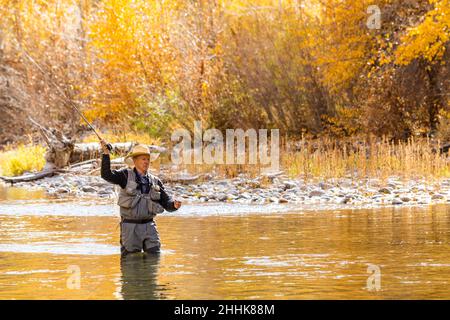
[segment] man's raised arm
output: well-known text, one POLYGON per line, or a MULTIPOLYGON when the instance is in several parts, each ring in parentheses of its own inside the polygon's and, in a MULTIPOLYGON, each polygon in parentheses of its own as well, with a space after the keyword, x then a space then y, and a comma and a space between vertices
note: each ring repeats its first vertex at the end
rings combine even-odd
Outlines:
POLYGON ((101 146, 103 151, 101 167, 101 177, 105 180, 111 183, 115 184, 120 185, 121 188, 125 188, 127 183, 127 179, 128 175, 126 169, 121 170, 117 171, 118 170, 111 170, 111 165, 109 151, 106 147, 106 142, 101 140, 101 146))

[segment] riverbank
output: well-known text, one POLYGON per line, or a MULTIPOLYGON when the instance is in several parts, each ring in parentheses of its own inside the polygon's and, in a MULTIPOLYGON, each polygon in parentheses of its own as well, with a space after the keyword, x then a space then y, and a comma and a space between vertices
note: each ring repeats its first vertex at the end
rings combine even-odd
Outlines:
MULTIPOLYGON (((169 182, 165 183, 167 191, 186 203, 224 203, 257 204, 261 205, 270 204, 323 205, 331 206, 336 205, 359 206, 410 205, 423 205, 439 203, 446 203, 450 201, 450 179, 441 179, 431 182, 424 179, 403 179, 393 176, 384 180, 371 178, 355 180, 350 178, 339 178, 326 180, 306 181, 302 179, 293 179, 282 173, 272 175, 267 175, 255 178, 250 178, 244 175, 229 179, 211 178, 207 181, 200 181, 189 183, 181 183, 169 182)), ((117 196, 117 191, 115 186, 105 181, 100 176, 62 174, 31 182, 13 184, 17 187, 26 188, 30 190, 43 190, 48 197, 57 199, 74 198, 82 200, 87 198, 112 199, 117 196)))

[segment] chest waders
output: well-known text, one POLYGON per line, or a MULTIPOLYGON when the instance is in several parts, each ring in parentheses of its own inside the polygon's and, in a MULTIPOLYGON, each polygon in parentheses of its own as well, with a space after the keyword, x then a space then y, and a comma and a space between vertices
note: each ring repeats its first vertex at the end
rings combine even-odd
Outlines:
POLYGON ((148 175, 149 179, 150 187, 149 193, 143 194, 139 185, 136 181, 136 172, 132 169, 127 169, 127 184, 124 189, 120 189, 117 203, 120 207, 121 223, 121 233, 120 237, 121 249, 122 254, 144 251, 155 253, 159 252, 160 244, 160 240, 156 225, 153 219, 156 215, 161 213, 165 210, 158 201, 160 200, 160 190, 156 178, 150 174, 148 175))

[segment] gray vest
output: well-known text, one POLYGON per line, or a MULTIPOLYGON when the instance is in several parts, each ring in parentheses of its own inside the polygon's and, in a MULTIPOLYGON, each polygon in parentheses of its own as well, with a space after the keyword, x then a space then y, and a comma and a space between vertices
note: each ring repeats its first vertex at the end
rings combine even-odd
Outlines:
POLYGON ((154 218, 157 214, 162 213, 165 209, 156 201, 160 200, 160 190, 156 179, 152 174, 148 174, 150 182, 150 192, 147 194, 142 194, 141 190, 138 188, 138 184, 136 181, 136 175, 133 169, 127 169, 128 175, 126 187, 124 189, 120 188, 118 199, 118 204, 120 207, 120 214, 122 218, 138 220, 154 218))

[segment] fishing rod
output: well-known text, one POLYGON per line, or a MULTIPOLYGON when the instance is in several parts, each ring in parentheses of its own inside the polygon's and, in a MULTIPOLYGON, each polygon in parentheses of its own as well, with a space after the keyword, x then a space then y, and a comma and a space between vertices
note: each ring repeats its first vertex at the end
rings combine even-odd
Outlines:
MULTIPOLYGON (((98 138, 100 141, 104 141, 102 138, 93 126, 75 104, 59 86, 59 85, 50 78, 47 78, 50 84, 54 86, 62 97, 64 98, 65 103, 72 107, 81 117, 98 138)), ((26 57, 33 63, 44 76, 46 76, 46 74, 42 67, 22 48, 21 48, 26 57)), ((109 143, 107 143, 106 146, 109 151, 112 151, 112 145, 109 143)))

